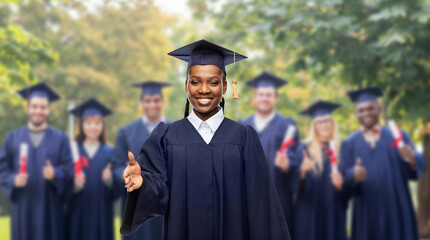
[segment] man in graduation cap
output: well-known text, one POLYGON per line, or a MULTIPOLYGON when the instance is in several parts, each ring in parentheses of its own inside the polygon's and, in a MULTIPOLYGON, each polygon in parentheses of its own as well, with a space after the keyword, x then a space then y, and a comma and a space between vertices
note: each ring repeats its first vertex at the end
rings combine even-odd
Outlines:
MULTIPOLYGON (((131 86, 141 88, 140 101, 140 106, 144 114, 141 118, 137 119, 123 127, 118 131, 114 153, 111 160, 113 164, 115 178, 122 185, 116 187, 123 189, 123 171, 127 164, 128 155, 126 154, 130 151, 135 154, 138 154, 143 144, 148 138, 152 132, 160 122, 171 123, 163 115, 163 110, 165 103, 161 89, 171 85, 165 82, 149 81, 138 83, 136 83, 131 86)), ((133 234, 129 236, 124 236, 124 239, 134 240, 132 239, 146 240, 144 239, 153 240, 162 239, 163 225, 163 217, 159 217, 153 219, 145 224, 145 225, 133 234)), ((123 191, 123 206, 125 205, 126 191, 123 191)))
POLYGON ((348 92, 349 98, 356 103, 356 115, 362 127, 352 134, 342 143, 339 169, 344 176, 343 192, 351 197, 354 196, 352 235, 352 239, 356 240, 397 239, 418 239, 416 220, 411 196, 408 185, 409 180, 415 180, 419 178, 425 166, 425 158, 414 149, 413 144, 405 131, 396 128, 404 146, 398 144, 398 139, 389 128, 381 125, 380 121, 381 107, 376 99, 383 95, 380 87, 370 87, 348 92))
POLYGON ((0 151, 0 188, 11 201, 11 223, 13 240, 26 240, 30 239, 41 240, 51 240, 64 239, 64 221, 63 202, 67 183, 72 179, 74 169, 70 151, 68 138, 62 133, 49 126, 46 122, 50 112, 50 103, 60 98, 46 83, 40 83, 33 86, 23 89, 18 92, 27 102, 26 109, 29 119, 27 125, 8 133, 0 151))
POLYGON ((121 234, 131 234, 147 221, 155 216, 165 215, 164 239, 183 240, 221 239, 226 240, 286 240, 290 239, 288 230, 282 210, 263 150, 255 130, 225 117, 223 111, 225 107, 223 96, 227 89, 227 84, 225 66, 245 58, 244 56, 205 40, 201 40, 178 49, 168 54, 188 62, 187 75, 184 82, 187 99, 184 118, 170 124, 160 123, 142 147, 138 159, 135 161, 133 154, 129 154, 130 163, 124 171, 125 184, 128 194, 121 230, 121 234))
POLYGON ((264 71, 262 74, 247 82, 247 85, 256 89, 253 98, 256 109, 256 113, 243 120, 242 123, 253 127, 257 132, 262 145, 273 177, 289 228, 293 230, 293 193, 291 185, 293 173, 295 153, 299 141, 299 137, 295 122, 293 119, 282 116, 276 112, 276 105, 278 101, 278 94, 277 90, 288 82, 264 71), (294 144, 290 144, 286 152, 282 154, 279 153, 287 131, 292 125, 296 130, 293 137, 294 144))

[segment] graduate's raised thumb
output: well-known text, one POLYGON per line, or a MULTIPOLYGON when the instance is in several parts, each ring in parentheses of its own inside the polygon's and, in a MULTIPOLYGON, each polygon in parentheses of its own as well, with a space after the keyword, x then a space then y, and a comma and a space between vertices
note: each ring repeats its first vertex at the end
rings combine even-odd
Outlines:
POLYGON ((111 163, 109 163, 106 165, 106 169, 111 169, 111 163))
POLYGON ((361 166, 362 163, 361 158, 357 158, 356 165, 357 166, 361 166))
POLYGON ((128 157, 130 161, 131 166, 132 165, 136 164, 135 158, 133 153, 130 151, 128 151, 128 157))
POLYGON ((303 154, 304 158, 308 158, 307 152, 305 151, 303 151, 303 154))
POLYGON ((52 166, 51 162, 49 161, 51 160, 47 160, 46 162, 46 166, 52 166))

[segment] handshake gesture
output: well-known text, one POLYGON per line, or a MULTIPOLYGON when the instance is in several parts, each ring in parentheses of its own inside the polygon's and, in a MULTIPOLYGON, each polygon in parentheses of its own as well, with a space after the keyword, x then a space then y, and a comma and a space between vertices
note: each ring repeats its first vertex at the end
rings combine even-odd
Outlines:
POLYGON ((128 155, 130 162, 126 168, 125 169, 123 174, 125 185, 124 187, 127 188, 128 193, 134 191, 132 190, 139 189, 143 183, 143 179, 141 175, 141 170, 140 166, 136 161, 134 156, 132 152, 128 151, 128 155))

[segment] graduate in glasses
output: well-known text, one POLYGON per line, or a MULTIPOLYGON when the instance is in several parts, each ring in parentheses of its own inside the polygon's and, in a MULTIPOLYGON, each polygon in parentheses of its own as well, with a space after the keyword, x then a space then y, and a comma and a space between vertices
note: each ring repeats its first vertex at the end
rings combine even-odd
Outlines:
POLYGON ((343 178, 337 168, 339 161, 339 142, 336 120, 332 117, 332 112, 341 106, 339 104, 325 101, 317 101, 302 112, 303 115, 309 116, 313 119, 307 139, 297 149, 297 167, 295 171, 293 184, 296 196, 295 213, 295 239, 300 240, 346 240, 346 215, 347 201, 342 192, 343 178))
POLYGON ((164 239, 283 239, 290 239, 289 233, 273 181, 257 133, 252 128, 226 118, 223 113, 224 104, 223 95, 227 89, 225 66, 246 57, 205 40, 200 40, 168 54, 188 62, 187 75, 184 86, 187 97, 185 117, 181 120, 168 124, 161 123, 153 132, 142 148, 137 161, 130 153, 130 163, 124 171, 125 185, 129 192, 121 229, 121 234, 130 234, 149 219, 159 215, 165 215, 164 239))

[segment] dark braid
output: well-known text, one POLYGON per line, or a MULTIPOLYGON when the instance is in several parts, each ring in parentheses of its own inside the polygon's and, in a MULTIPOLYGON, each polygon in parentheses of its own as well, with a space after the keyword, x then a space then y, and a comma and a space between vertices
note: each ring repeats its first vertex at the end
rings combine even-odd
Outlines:
POLYGON ((186 103, 184 115, 184 119, 185 118, 189 116, 189 106, 190 104, 188 99, 187 97, 186 103))
POLYGON ((222 99, 220 103, 220 105, 223 111, 224 114, 225 110, 224 112, 225 106, 225 101, 223 96, 222 99))

